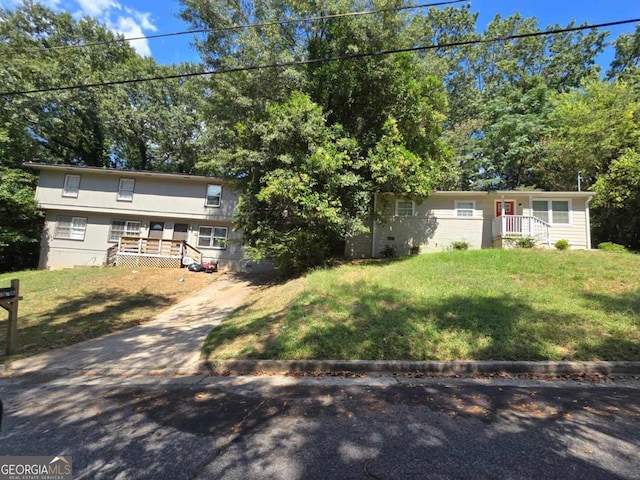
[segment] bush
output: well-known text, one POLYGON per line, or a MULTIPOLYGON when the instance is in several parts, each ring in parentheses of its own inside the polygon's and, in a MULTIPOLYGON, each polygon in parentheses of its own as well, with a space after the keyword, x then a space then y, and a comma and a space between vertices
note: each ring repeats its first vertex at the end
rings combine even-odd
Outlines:
POLYGON ((453 241, 451 245, 451 249, 456 250, 468 250, 470 245, 468 242, 464 241, 453 241))
POLYGON ((598 245, 598 249, 606 251, 620 252, 624 252, 628 250, 622 245, 616 243, 610 242, 603 242, 599 244, 598 245))
POLYGON ((570 245, 567 239, 559 239, 554 245, 556 249, 561 250, 566 250, 568 249, 570 245))
POLYGON ((420 252, 420 247, 416 245, 417 246, 411 246, 410 249, 410 255, 418 255, 420 252))
POLYGON ((525 238, 521 238, 516 241, 516 246, 519 248, 523 248, 527 249, 534 248, 536 244, 536 242, 534 238, 528 237, 523 237, 525 238))
POLYGON ((396 250, 395 246, 391 245, 385 245, 385 246, 380 252, 381 259, 382 258, 392 258, 396 256, 396 250))

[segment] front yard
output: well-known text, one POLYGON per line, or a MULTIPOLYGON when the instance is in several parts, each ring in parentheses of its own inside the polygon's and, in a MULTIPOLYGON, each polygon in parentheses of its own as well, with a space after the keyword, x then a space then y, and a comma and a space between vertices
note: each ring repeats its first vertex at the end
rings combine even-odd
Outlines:
POLYGON ((362 262, 319 271, 281 285, 268 287, 251 297, 244 306, 210 333, 202 350, 208 358, 312 359, 501 360, 640 360, 640 255, 611 253, 596 251, 483 250, 479 251, 453 251, 388 261, 362 262))
MULTIPOLYGON (((17 357, 33 354, 45 350, 75 343, 136 325, 152 318, 161 311, 215 280, 219 274, 192 273, 184 269, 137 269, 112 267, 51 271, 27 271, 0 275, 0 287, 8 287, 12 278, 20 279, 21 294, 25 299, 19 303, 18 337, 19 349, 17 357)), ((6 320, 5 310, 0 312, 0 363, 5 362, 6 320)))

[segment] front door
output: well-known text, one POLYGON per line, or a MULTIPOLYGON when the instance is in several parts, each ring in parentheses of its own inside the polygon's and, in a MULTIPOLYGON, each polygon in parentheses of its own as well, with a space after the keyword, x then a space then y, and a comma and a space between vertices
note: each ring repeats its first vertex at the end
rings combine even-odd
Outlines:
MULTIPOLYGON (((505 201, 504 203, 504 207, 505 215, 514 215, 515 202, 513 201, 505 201)), ((501 216, 502 212, 502 202, 500 201, 496 201, 496 217, 497 217, 501 216)))

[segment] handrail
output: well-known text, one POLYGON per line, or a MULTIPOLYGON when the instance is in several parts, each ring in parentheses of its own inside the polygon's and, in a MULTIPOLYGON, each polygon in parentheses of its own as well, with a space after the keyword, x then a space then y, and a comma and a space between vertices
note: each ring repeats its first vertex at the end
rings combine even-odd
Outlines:
POLYGON ((202 252, 196 248, 192 246, 185 241, 183 241, 183 243, 185 247, 184 255, 191 257, 198 263, 202 263, 202 252))
POLYGON ((496 217, 492 220, 492 231, 493 237, 503 237, 511 235, 535 238, 544 243, 549 243, 549 230, 551 225, 543 220, 531 215, 504 215, 496 217))
POLYGON ((115 264, 117 256, 119 244, 115 244, 110 247, 107 250, 105 265, 106 266, 111 266, 115 264))

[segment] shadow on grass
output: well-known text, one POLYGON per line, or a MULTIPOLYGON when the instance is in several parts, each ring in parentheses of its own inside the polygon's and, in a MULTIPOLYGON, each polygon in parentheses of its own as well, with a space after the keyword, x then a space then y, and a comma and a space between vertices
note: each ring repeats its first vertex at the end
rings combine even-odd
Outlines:
MULTIPOLYGON (((545 308, 536 308, 517 296, 472 292, 439 298, 409 297, 406 290, 365 283, 354 284, 342 283, 328 292, 305 292, 290 304, 269 315, 253 316, 250 308, 239 312, 211 332, 206 341, 203 352, 207 356, 215 355, 217 349, 240 337, 252 335, 255 341, 243 344, 236 357, 279 359, 463 360, 640 360, 640 344, 615 330, 590 325, 580 316, 545 308)), ((597 299, 605 309, 617 308, 624 312, 635 311, 637 299, 630 297, 626 303, 601 295, 597 299)))
MULTIPOLYGON (((167 308, 174 300, 168 296, 152 294, 144 291, 133 294, 115 290, 108 292, 102 292, 78 298, 70 298, 60 303, 54 308, 19 317, 18 326, 18 354, 31 354, 68 345, 140 324, 159 309, 167 308), (136 310, 142 311, 139 315, 134 314, 136 310)), ((6 322, 1 322, 0 327, 0 354, 4 354, 6 330, 6 322)))

